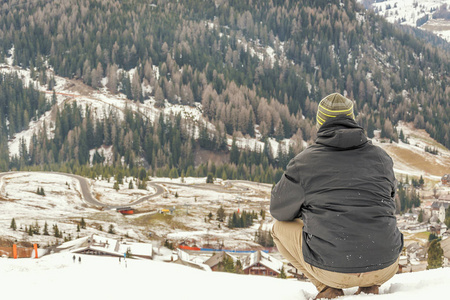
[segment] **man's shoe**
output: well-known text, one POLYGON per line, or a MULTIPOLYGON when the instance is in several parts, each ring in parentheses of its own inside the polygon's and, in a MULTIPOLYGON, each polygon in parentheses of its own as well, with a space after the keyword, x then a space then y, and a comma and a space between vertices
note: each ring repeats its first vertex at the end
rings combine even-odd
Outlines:
POLYGON ((374 286, 366 287, 359 287, 359 288, 355 294, 356 295, 358 295, 362 293, 369 294, 379 294, 379 286, 377 285, 372 285, 374 286))
POLYGON ((340 296, 344 296, 344 293, 342 289, 338 289, 330 287, 327 287, 319 293, 316 297, 315 299, 332 299, 336 298, 340 296))

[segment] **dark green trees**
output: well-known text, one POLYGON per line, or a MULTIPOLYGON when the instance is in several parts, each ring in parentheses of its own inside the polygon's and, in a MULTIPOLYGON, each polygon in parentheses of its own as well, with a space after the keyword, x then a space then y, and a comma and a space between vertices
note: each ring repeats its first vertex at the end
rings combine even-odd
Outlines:
POLYGON ((14 217, 13 219, 12 217, 10 228, 14 230, 14 232, 17 228, 16 222, 14 217))
MULTIPOLYGON (((398 120, 413 122, 449 148, 450 144, 449 129, 449 96, 445 89, 448 84, 449 55, 444 46, 437 38, 425 33, 397 27, 350 1, 342 1, 343 7, 336 1, 274 1, 266 3, 236 0, 217 7, 214 2, 194 1, 165 1, 156 7, 146 2, 132 0, 128 2, 111 1, 95 5, 83 2, 74 2, 65 7, 45 7, 45 3, 37 2, 29 3, 26 10, 23 6, 11 6, 0 11, 0 25, 2 37, 0 41, 0 61, 5 61, 9 51, 13 51, 15 65, 30 67, 34 78, 51 89, 54 85, 54 74, 47 74, 47 62, 58 75, 79 79, 96 88, 103 77, 108 77, 108 89, 114 94, 120 89, 130 100, 143 102, 143 84, 150 84, 153 95, 159 106, 163 106, 166 98, 169 102, 191 105, 202 102, 204 117, 216 126, 215 146, 221 147, 224 133, 256 136, 256 127, 263 137, 289 138, 300 129, 305 140, 311 139, 317 102, 328 92, 345 92, 356 101, 357 112, 364 112, 358 119, 372 137, 374 125, 389 139, 396 139, 396 133, 393 129, 398 120), (57 29, 66 26, 77 31, 60 33, 57 29), (391 53, 382 62, 379 53, 391 53), (259 48, 264 48, 258 56, 252 52, 259 48), (29 25, 32 19, 33 29, 21 30, 29 25), (46 18, 41 18, 40 11, 45 11, 46 18), (204 23, 215 25, 205 29, 204 23), (267 55, 268 46, 274 55, 267 55), (137 31, 130 36, 130 28, 137 31), (357 15, 365 15, 363 21, 357 15)), ((203 139, 212 132, 201 131, 200 141, 211 148, 210 139, 203 139)), ((14 118, 13 127, 22 121, 14 118)), ((41 101, 38 111, 47 105, 41 101)), ((31 118, 35 110, 28 111, 31 118)))
POLYGON ((430 244, 428 251, 428 256, 427 260, 428 264, 427 269, 431 269, 440 268, 443 266, 443 251, 440 244, 440 240, 438 239, 433 239, 430 244))
POLYGON ((249 227, 253 225, 253 219, 257 218, 257 214, 255 212, 249 213, 244 210, 240 213, 233 212, 233 214, 229 216, 228 225, 229 228, 245 228, 249 227))
POLYGON ((220 206, 219 209, 218 208, 216 215, 217 213, 217 219, 219 222, 223 222, 225 219, 225 212, 222 206, 220 206))
POLYGON ((81 224, 79 224, 82 229, 86 229, 86 223, 84 219, 84 217, 82 217, 80 223, 81 224))

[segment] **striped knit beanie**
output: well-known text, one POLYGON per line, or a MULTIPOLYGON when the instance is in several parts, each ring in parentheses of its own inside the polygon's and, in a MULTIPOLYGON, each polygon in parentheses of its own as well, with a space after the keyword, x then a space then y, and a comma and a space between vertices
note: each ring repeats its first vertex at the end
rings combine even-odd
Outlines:
POLYGON ((355 117, 353 111, 353 102, 349 99, 345 97, 338 93, 334 93, 327 96, 320 101, 318 108, 316 120, 317 120, 317 129, 319 129, 323 124, 326 121, 330 118, 333 118, 340 115, 344 115, 349 116, 354 119, 355 117))

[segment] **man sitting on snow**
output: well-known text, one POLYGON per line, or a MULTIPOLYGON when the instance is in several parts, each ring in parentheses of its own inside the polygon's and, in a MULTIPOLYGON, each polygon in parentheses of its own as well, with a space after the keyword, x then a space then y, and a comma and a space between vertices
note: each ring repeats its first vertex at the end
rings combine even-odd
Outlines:
POLYGON ((290 161, 284 174, 272 191, 270 211, 276 221, 272 229, 272 234, 279 252, 299 270, 304 273, 317 288, 319 292, 316 298, 333 298, 344 295, 342 288, 359 287, 358 292, 378 294, 379 286, 394 276, 398 269, 398 258, 403 246, 403 237, 396 224, 394 196, 397 182, 394 175, 392 160, 386 152, 368 141, 363 129, 354 121, 353 102, 336 92, 322 99, 318 107, 317 118, 318 136, 315 143, 299 154, 290 161))

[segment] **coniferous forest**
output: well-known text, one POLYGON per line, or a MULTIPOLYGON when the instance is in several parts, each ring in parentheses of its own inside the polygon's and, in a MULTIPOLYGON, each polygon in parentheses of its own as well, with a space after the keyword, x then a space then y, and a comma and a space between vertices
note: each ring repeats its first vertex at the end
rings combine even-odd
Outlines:
POLYGON ((315 118, 318 102, 327 94, 339 92, 356 101, 357 122, 363 126, 371 138, 375 129, 381 130, 381 136, 395 141, 399 139, 395 127, 399 120, 413 122, 416 128, 424 129, 438 141, 450 149, 450 91, 449 87, 450 56, 447 43, 430 34, 390 24, 351 0, 332 1, 194 0, 70 0, 36 1, 14 0, 0 6, 0 63, 5 62, 13 49, 14 65, 30 69, 33 77, 52 90, 54 79, 47 67, 52 67, 56 75, 79 80, 95 89, 99 87, 102 78, 108 77, 108 91, 124 93, 131 101, 140 102, 151 96, 162 107, 165 101, 192 106, 201 102, 204 118, 216 127, 199 126, 199 138, 193 138, 193 123, 178 116, 160 117, 154 122, 129 110, 122 119, 111 109, 103 119, 96 119, 90 110, 73 103, 55 109, 54 102, 31 86, 27 86, 14 74, 0 76, 0 169, 40 169, 68 171, 90 176, 116 174, 117 170, 137 176, 143 170, 149 175, 171 176, 206 176, 210 172, 216 177, 230 179, 246 179, 272 183, 279 179, 288 161, 301 147, 280 151, 276 159, 267 142, 268 138, 312 141, 316 138, 315 118), (29 123, 51 109, 56 120, 34 135, 30 143, 20 145, 20 156, 9 158, 7 142, 14 134, 27 128, 29 123), (262 149, 238 149, 234 141, 230 151, 226 144, 226 135, 256 137, 257 133, 266 146, 262 149), (227 163, 197 164, 194 159, 199 148, 226 154, 230 158, 227 163), (101 147, 113 147, 113 165, 106 165, 101 152, 94 152, 91 168, 89 151, 101 147), (266 49, 273 49, 273 55, 256 56, 255 49, 267 53, 266 49), (145 85, 153 87, 149 96, 142 92, 145 85), (129 77, 126 72, 135 68, 134 75, 129 77))

